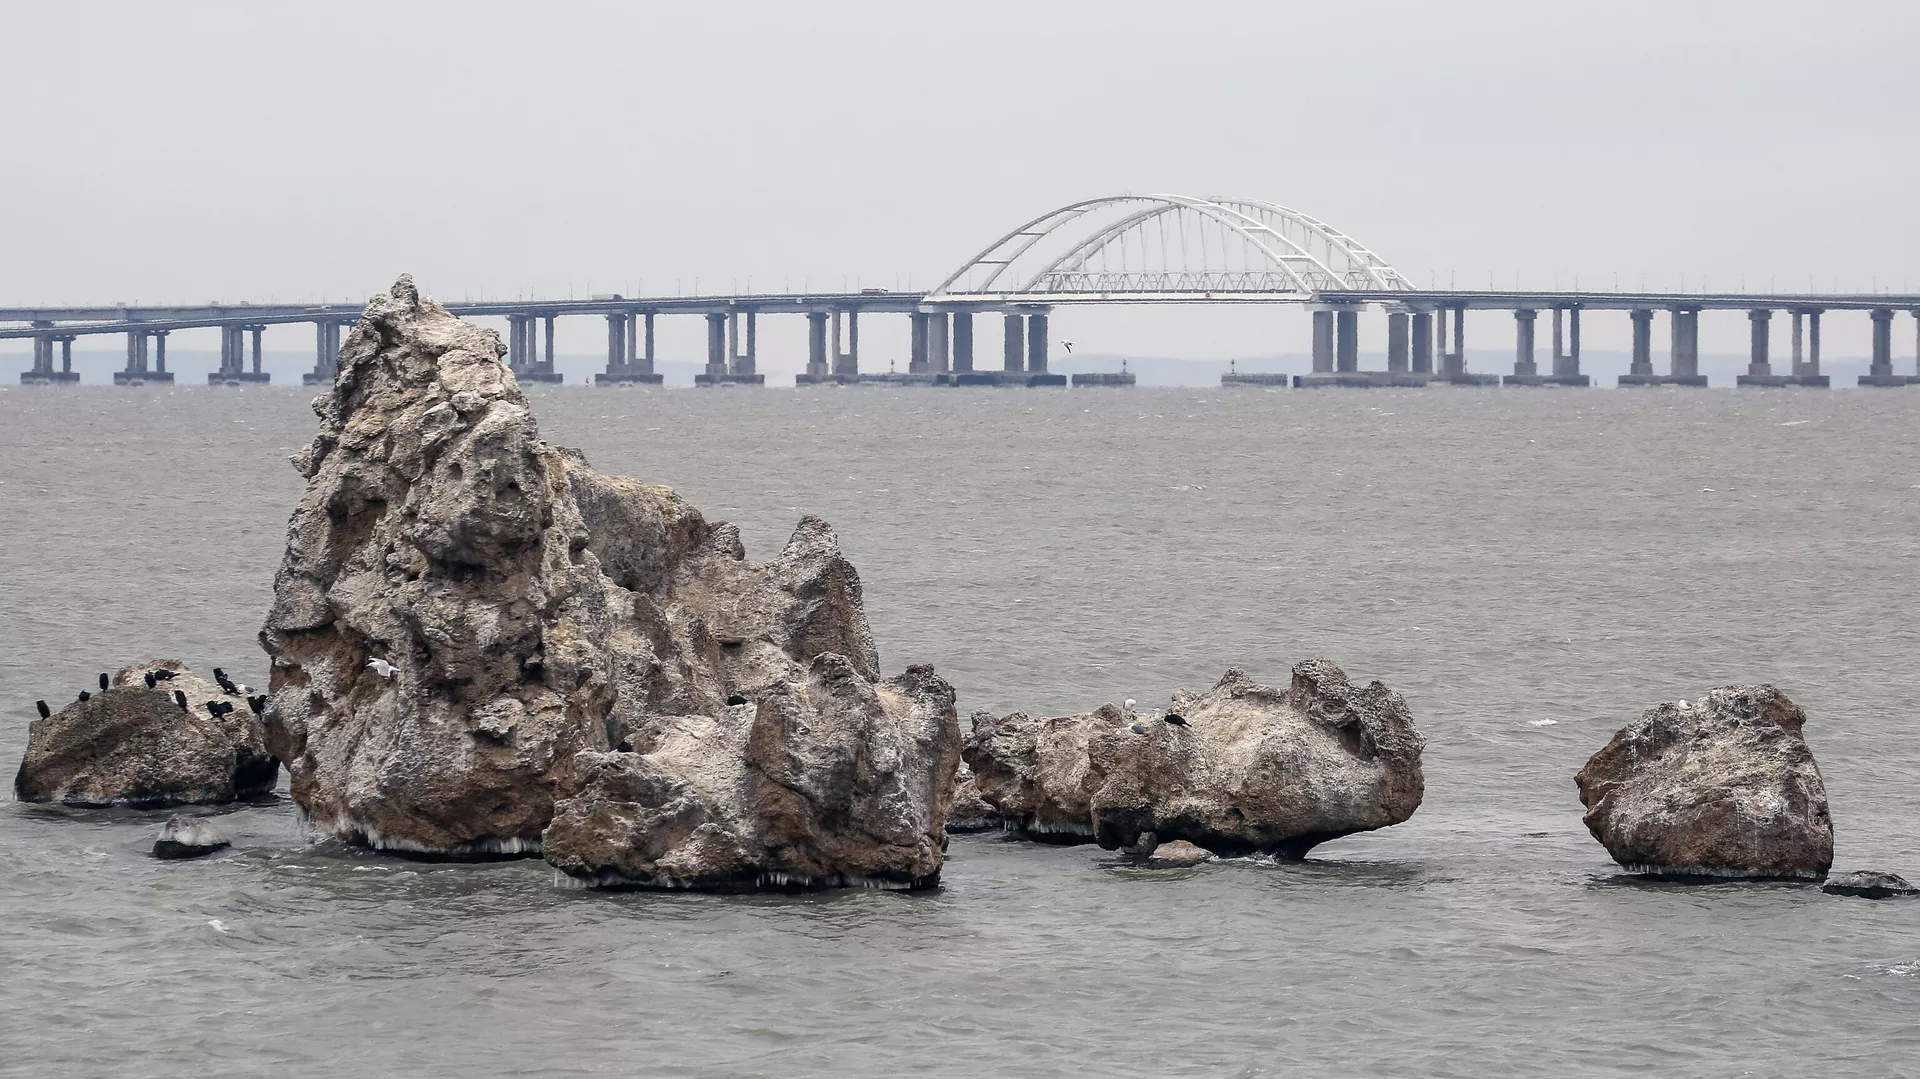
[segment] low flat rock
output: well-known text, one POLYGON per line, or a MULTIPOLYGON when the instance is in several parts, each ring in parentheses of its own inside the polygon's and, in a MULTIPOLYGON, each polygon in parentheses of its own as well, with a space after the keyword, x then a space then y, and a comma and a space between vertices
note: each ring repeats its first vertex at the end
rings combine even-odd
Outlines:
POLYGON ((15 792, 20 801, 84 807, 126 806, 144 808, 230 802, 272 791, 278 776, 278 762, 267 750, 262 719, 250 710, 247 700, 197 676, 178 659, 155 659, 123 667, 113 675, 110 687, 30 725, 28 745, 15 780, 15 792), (147 674, 166 671, 172 676, 147 687, 147 674), (215 716, 215 702, 233 711, 215 716), (184 694, 187 707, 181 708, 174 694, 184 694))
POLYGON ((1855 871, 1829 877, 1822 886, 1822 891, 1830 894, 1879 900, 1883 899, 1920 894, 1920 890, 1897 874, 1875 871, 1855 871))
POLYGON ((166 822, 155 842, 152 852, 154 857, 165 860, 190 859, 207 855, 229 846, 230 842, 224 831, 214 824, 201 818, 175 814, 166 822))
POLYGON ((1751 879, 1823 879, 1833 859, 1833 829, 1822 779, 1803 734, 1806 713, 1772 684, 1723 686, 1696 700, 1660 703, 1618 733, 1575 776, 1589 830, 1628 872, 1658 876, 1751 879))
POLYGON ((1169 842, 1157 844, 1145 861, 1146 868, 1159 869, 1189 868, 1214 860, 1215 854, 1182 839, 1169 842))

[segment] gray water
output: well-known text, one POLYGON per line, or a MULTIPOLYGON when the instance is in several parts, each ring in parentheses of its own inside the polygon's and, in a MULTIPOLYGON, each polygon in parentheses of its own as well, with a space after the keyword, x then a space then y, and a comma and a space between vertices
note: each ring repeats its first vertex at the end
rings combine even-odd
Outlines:
MULTIPOLYGON (((1172 874, 1108 868, 1102 851, 958 836, 937 893, 732 897, 563 891, 540 862, 434 865, 304 843, 286 801, 227 812, 236 847, 205 862, 160 863, 145 854, 164 813, 66 812, 0 802, 0 1073, 11 1075, 1097 1076, 1907 1075, 1920 1054, 1920 901, 1872 903, 1782 884, 1653 885, 1624 880, 1581 824, 1571 773, 1646 705, 1734 681, 1775 680, 1805 707, 1837 828, 1837 867, 1919 872, 1920 392, 1618 391, 559 391, 534 393, 544 432, 604 468, 676 486, 709 515, 741 523, 753 557, 770 556, 804 511, 826 515, 861 572, 885 668, 930 661, 960 689, 962 709, 1060 711, 1208 686, 1232 663, 1271 683, 1314 653, 1404 691, 1428 740, 1426 804, 1409 824, 1321 846, 1304 865, 1239 859, 1172 874)), ((37 697, 66 701, 100 671, 156 652, 265 681, 256 638, 299 480, 284 460, 312 431, 307 392, 85 389, 0 391, 0 760, 17 761, 37 697)))

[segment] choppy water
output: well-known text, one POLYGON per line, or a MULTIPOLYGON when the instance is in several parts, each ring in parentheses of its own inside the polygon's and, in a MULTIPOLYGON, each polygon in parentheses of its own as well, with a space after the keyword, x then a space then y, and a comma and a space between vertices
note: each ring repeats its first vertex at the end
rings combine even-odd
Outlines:
MULTIPOLYGON (((302 845, 286 803, 230 812, 236 848, 205 862, 159 863, 145 855, 163 814, 59 812, 0 802, 0 1073, 29 1075, 1052 1076, 1906 1075, 1920 1056, 1920 902, 1866 903, 1785 885, 1662 886, 1626 883, 1581 826, 1571 773, 1641 707, 1731 681, 1774 679, 1806 706, 1838 833, 1838 867, 1920 872, 1920 392, 973 392, 860 390, 808 392, 546 391, 535 398, 545 433, 606 468, 676 485, 712 517, 740 521, 754 557, 770 555, 804 511, 826 515, 861 571, 885 668, 933 661, 972 708, 1064 710, 1208 685, 1232 662, 1271 682, 1315 652, 1405 691, 1429 740, 1427 803, 1410 824, 1322 846, 1306 865, 1234 861, 1165 875, 1103 868, 1101 851, 956 837, 940 892, 741 898, 556 890, 540 862, 438 866, 302 845)), ((12 390, 0 395, 0 760, 17 762, 35 697, 64 701, 102 669, 157 652, 265 681, 256 634, 299 481, 283 460, 313 426, 303 391, 12 390)))

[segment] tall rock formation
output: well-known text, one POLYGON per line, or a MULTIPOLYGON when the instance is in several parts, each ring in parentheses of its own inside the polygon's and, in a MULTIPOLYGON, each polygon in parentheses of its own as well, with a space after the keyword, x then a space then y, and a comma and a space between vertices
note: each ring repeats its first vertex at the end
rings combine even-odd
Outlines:
MULTIPOLYGON (((405 279, 372 301, 343 349, 333 393, 315 402, 322 430, 294 462, 309 485, 294 515, 262 642, 273 659, 268 736, 290 773, 292 795, 318 828, 378 848, 460 856, 538 852, 560 801, 582 797, 633 808, 622 837, 602 818, 591 854, 573 848, 562 867, 596 883, 688 884, 663 872, 621 873, 640 859, 657 866, 666 823, 688 800, 756 835, 774 797, 707 780, 739 762, 686 751, 667 732, 703 725, 709 746, 745 745, 757 714, 739 701, 794 698, 787 722, 806 729, 823 720, 803 691, 818 667, 844 673, 879 701, 871 726, 905 731, 918 800, 891 825, 937 853, 884 866, 849 860, 850 875, 896 870, 915 880, 935 880, 959 738, 949 689, 928 671, 919 679, 945 692, 944 715, 885 691, 855 572, 825 522, 806 517, 778 559, 749 563, 733 526, 711 523, 671 490, 594 472, 579 453, 544 443, 495 333, 458 320, 405 279), (612 775, 661 771, 691 784, 605 790, 612 775)), ((787 872, 745 841, 737 865, 698 858, 701 882, 787 872)), ((887 762, 858 754, 833 782, 874 783, 887 762)), ((832 813, 810 823, 827 850, 834 829, 860 826, 832 813)), ((796 759, 785 777, 801 787, 822 780, 796 759)), ((803 877, 841 875, 829 858, 803 877)))
POLYGON ((1822 779, 1802 732, 1806 714, 1773 685, 1737 685, 1717 688, 1698 700, 1661 703, 1618 732, 1575 776, 1588 827, 1616 861, 1631 872, 1669 876, 1824 879, 1833 861, 1833 830, 1822 779))

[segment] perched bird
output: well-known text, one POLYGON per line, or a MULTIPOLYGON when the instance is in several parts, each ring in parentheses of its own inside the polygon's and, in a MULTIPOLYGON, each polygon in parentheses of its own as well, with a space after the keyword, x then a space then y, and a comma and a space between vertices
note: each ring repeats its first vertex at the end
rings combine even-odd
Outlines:
POLYGON ((1125 700, 1124 705, 1127 709, 1132 709, 1135 707, 1136 703, 1135 699, 1129 698, 1125 700))
POLYGON ((181 710, 185 711, 189 708, 185 692, 177 689, 174 693, 174 698, 175 702, 181 710))
POLYGON ((252 696, 254 692, 253 687, 243 683, 238 683, 234 686, 238 692, 238 695, 248 697, 252 696))
POLYGON ((268 699, 267 695, 248 696, 248 703, 251 711, 256 715, 262 715, 268 699))
POLYGON ((747 699, 743 696, 738 694, 733 694, 728 697, 726 702, 728 706, 737 706, 749 703, 747 699))
POLYGON ((104 691, 110 688, 109 675, 103 672, 99 676, 99 685, 101 690, 104 691))
POLYGON ((157 679, 163 681, 171 681, 175 676, 175 672, 169 669, 161 668, 153 672, 153 676, 157 679))
POLYGON ((78 700, 83 701, 83 702, 89 700, 91 696, 90 692, 85 690, 79 691, 78 700))
POLYGON ((44 719, 50 717, 51 711, 45 700, 37 700, 36 705, 39 716, 44 719))
POLYGON ((1172 725, 1179 726, 1187 726, 1187 720, 1182 715, 1175 713, 1168 713, 1163 717, 1165 722, 1172 725))
POLYGON ((157 683, 156 675, 150 671, 145 674, 144 679, 147 688, 154 689, 157 683))
POLYGON ((227 677, 223 669, 219 667, 215 667, 212 672, 217 681, 226 681, 227 677))
POLYGON ((366 666, 374 671, 380 677, 384 679, 390 679, 395 673, 397 669, 386 660, 379 658, 374 658, 369 660, 366 666))

